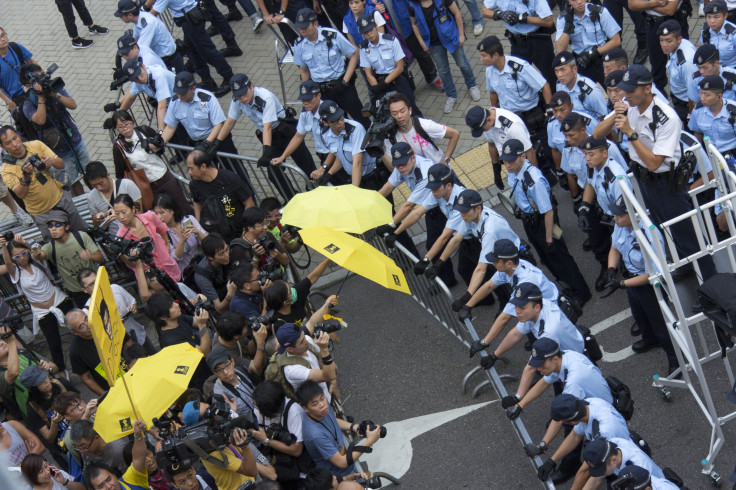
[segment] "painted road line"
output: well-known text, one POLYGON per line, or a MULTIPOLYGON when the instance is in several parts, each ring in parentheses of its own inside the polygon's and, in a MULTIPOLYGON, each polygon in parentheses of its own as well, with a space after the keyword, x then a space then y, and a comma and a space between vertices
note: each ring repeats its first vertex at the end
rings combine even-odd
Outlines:
POLYGON ((594 336, 617 324, 624 321, 632 316, 631 310, 632 309, 628 308, 598 323, 591 327, 591 332, 594 336))

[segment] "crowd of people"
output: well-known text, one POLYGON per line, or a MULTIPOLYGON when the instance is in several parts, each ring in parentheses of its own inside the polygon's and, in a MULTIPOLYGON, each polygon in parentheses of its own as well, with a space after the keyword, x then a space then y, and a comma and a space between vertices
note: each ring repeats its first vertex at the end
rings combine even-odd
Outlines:
MULTIPOLYGON (((233 71, 226 58, 243 55, 229 22, 244 18, 234 0, 220 0, 229 12, 224 16, 212 0, 119 0, 114 16, 133 27, 117 40, 119 100, 105 105, 112 141, 112 162, 93 161, 71 113, 78 105, 62 82, 34 60, 31 52, 0 29, 0 92, 14 123, 0 128, 2 199, 19 223, 39 227, 44 244, 12 232, 0 237, 4 272, 31 306, 30 328, 13 328, 11 306, 0 300, 0 393, 5 416, 0 432, 0 452, 33 489, 214 489, 269 488, 302 489, 361 488, 375 484, 354 465, 386 431, 380 425, 347 417, 339 404, 337 365, 329 348, 339 324, 325 329, 325 318, 339 302, 335 295, 316 305, 309 292, 331 262, 324 259, 302 280, 288 281, 291 256, 303 247, 296 229, 281 224, 281 208, 299 191, 280 165, 289 157, 317 186, 350 184, 377 191, 393 203, 393 190, 405 183, 411 194, 378 233, 390 248, 398 241, 420 259, 412 272, 454 287, 461 278, 466 290, 451 304, 461 320, 472 318, 474 307, 499 304, 489 332, 470 346, 471 357, 485 350, 480 366, 490 370, 504 353, 522 341, 532 353, 515 392, 501 401, 512 421, 552 384, 551 421, 541 442, 524 447, 530 458, 544 454, 562 428, 565 437, 539 469, 538 478, 589 490, 617 479, 622 488, 672 488, 683 484, 675 472, 654 464, 644 441, 627 427, 632 408, 625 383, 601 374, 595 337, 575 324, 595 290, 604 298, 624 288, 633 314, 634 353, 663 348, 669 376, 680 369, 619 184, 634 174, 653 222, 658 225, 692 208, 687 192, 714 177, 691 172, 693 156, 679 140, 709 141, 729 160, 736 149, 736 12, 723 0, 712 0, 698 9, 705 20, 697 49, 689 40, 690 0, 561 1, 464 0, 478 44, 466 53, 466 24, 455 0, 396 0, 391 9, 373 0, 316 3, 237 0, 257 32, 264 23, 277 24, 299 67, 299 115, 253 77, 233 71), (134 286, 111 285, 125 329, 121 373, 165 347, 188 342, 203 354, 186 392, 159 418, 169 426, 134 421, 128 437, 107 441, 95 430, 96 411, 110 386, 93 341, 87 310, 98 266, 116 261, 128 270, 134 286), (409 65, 415 59, 430 89, 445 92, 444 114, 452 113, 459 97, 447 55, 451 55, 474 102, 482 96, 468 56, 477 55, 483 65, 490 106, 473 105, 464 116, 470 135, 487 141, 494 184, 512 199, 523 237, 473 189, 466 188, 450 166, 462 130, 424 117, 409 65), (224 446, 174 464, 160 442, 219 414, 251 423, 230 433, 224 446), (262 151, 258 161, 276 191, 270 196, 257 195, 249 174, 222 155, 239 153, 232 132, 242 114, 253 123, 262 151), (556 198, 570 199, 585 241, 583 247, 601 266, 595 278, 585 278, 562 235, 556 198), (166 145, 174 143, 194 148, 183 155, 190 180, 186 190, 170 169, 166 145), (623 9, 634 27, 638 45, 631 64, 622 45, 623 9), (422 254, 407 231, 423 217, 428 235, 422 254), (503 23, 510 52, 496 35, 481 38, 484 22, 503 23), (94 238, 72 201, 85 190, 94 238), (366 117, 356 84, 359 72, 368 89, 373 118, 366 117), (183 35, 183 49, 159 16, 167 11, 183 35), (136 104, 151 104, 151 122, 134 124, 136 104), (40 330, 47 342, 50 361, 33 350, 33 340, 40 330), (220 34, 227 47, 218 51, 210 37, 220 34), (78 376, 89 399, 71 381, 70 373, 78 376), (217 98, 232 94, 227 113, 217 98), (73 336, 64 352, 62 331, 73 336), (211 77, 210 66, 223 78, 219 84, 211 77)), ((72 4, 92 34, 107 34, 108 29, 94 24, 82 0, 57 1, 75 48, 93 44, 77 34, 72 4)), ((692 224, 684 222, 671 229, 679 256, 699 250, 692 224)), ((698 259, 703 281, 717 273, 711 257, 698 259)), ((728 230, 721 208, 715 210, 718 227, 728 230)), ((650 241, 663 239, 655 228, 644 232, 650 241)))

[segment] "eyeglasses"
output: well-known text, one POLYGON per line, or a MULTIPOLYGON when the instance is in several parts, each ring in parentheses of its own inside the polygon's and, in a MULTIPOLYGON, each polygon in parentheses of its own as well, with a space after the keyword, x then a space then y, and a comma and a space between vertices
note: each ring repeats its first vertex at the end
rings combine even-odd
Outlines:
POLYGON ((85 453, 89 452, 90 448, 94 443, 94 442, 99 435, 97 433, 89 443, 88 443, 86 447, 80 447, 75 444, 74 446, 79 452, 83 452, 85 453))
POLYGON ((74 412, 76 412, 84 410, 86 405, 81 401, 77 401, 75 405, 71 406, 67 411, 67 413, 74 412))
POLYGON ((7 39, 8 36, 7 35, 4 31, 3 33, 0 33, 0 39, 7 39))
POLYGON ((24 250, 24 251, 18 254, 12 256, 11 258, 17 260, 29 254, 29 252, 28 250, 24 250))
POLYGON ((48 228, 61 228, 67 225, 67 223, 51 222, 47 223, 47 225, 48 228))
POLYGON ((118 123, 117 128, 118 130, 131 127, 133 126, 133 122, 131 121, 124 121, 126 122, 122 122, 118 123))
POLYGON ((226 361, 222 367, 217 367, 213 370, 213 374, 217 375, 222 373, 227 369, 229 369, 234 361, 231 359, 227 361, 226 361))
POLYGON ((267 219, 270 220, 278 220, 282 218, 282 214, 277 214, 275 215, 267 215, 267 219))

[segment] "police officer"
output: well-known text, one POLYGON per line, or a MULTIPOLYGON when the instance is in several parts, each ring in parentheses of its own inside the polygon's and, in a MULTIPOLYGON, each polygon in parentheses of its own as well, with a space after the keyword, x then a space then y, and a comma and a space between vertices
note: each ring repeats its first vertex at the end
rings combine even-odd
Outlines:
POLYGON ((148 67, 138 59, 132 59, 123 66, 123 70, 132 84, 128 92, 122 99, 119 105, 120 110, 128 110, 135 100, 137 95, 142 93, 156 100, 156 109, 158 130, 163 130, 165 126, 164 121, 169 101, 173 95, 173 90, 175 83, 175 75, 163 66, 155 65, 148 67))
POLYGON ((551 60, 554 56, 554 51, 551 36, 554 26, 551 9, 547 1, 539 0, 532 0, 520 3, 512 0, 484 0, 482 12, 484 17, 498 21, 503 21, 506 30, 504 35, 509 39, 511 46, 511 55, 527 60, 532 63, 540 70, 550 86, 554 83, 554 75, 551 65, 551 60))
POLYGON ((183 58, 177 47, 173 37, 162 21, 150 13, 141 10, 138 2, 131 0, 119 0, 117 11, 113 14, 125 23, 133 23, 133 36, 139 44, 148 47, 162 59, 166 67, 177 72, 185 71, 183 58))
POLYGON ((621 181, 626 182, 630 188, 631 186, 627 173, 628 166, 624 164, 613 156, 612 145, 605 139, 591 136, 582 144, 582 149, 589 172, 589 176, 582 199, 585 206, 592 207, 593 194, 601 211, 610 217, 614 216, 611 206, 623 195, 620 186, 621 181))
POLYGON ((389 92, 395 91, 404 94, 410 101, 413 112, 421 118, 422 112, 417 108, 414 92, 405 73, 405 57, 398 39, 389 34, 379 33, 372 14, 365 14, 358 19, 357 24, 363 39, 360 45, 360 66, 365 73, 371 95, 372 106, 375 107, 375 102, 389 92))
MULTIPOLYGON (((652 75, 646 68, 640 65, 631 65, 617 87, 625 92, 629 105, 618 102, 615 106, 616 116, 615 126, 628 137, 630 157, 634 174, 638 181, 645 206, 649 209, 653 222, 657 225, 692 209, 692 205, 682 182, 677 182, 677 167, 681 159, 681 147, 679 142, 682 125, 677 115, 671 107, 655 99, 651 93, 652 75)), ((700 251, 694 229, 688 219, 669 228, 681 258, 700 251)), ((708 255, 698 260, 703 282, 714 275, 716 271, 712 258, 708 255)))
POLYGON ((664 473, 649 456, 630 439, 617 437, 605 438, 601 437, 590 442, 583 451, 583 460, 587 463, 590 476, 585 488, 597 488, 607 476, 618 475, 627 467, 635 465, 645 469, 654 477, 665 479, 664 473))
POLYGON ((150 67, 155 65, 164 67, 165 65, 162 59, 147 46, 140 46, 130 32, 127 32, 117 40, 117 44, 118 48, 117 53, 123 60, 128 61, 140 58, 142 58, 143 64, 150 67))
POLYGON ((533 148, 528 130, 519 116, 509 110, 491 107, 487 109, 479 106, 473 106, 465 116, 465 121, 471 130, 471 135, 475 138, 483 135, 488 143, 488 148, 491 159, 495 185, 501 190, 504 189, 499 158, 499 149, 503 148, 503 143, 509 139, 516 139, 522 142, 527 159, 535 165, 537 161, 536 154, 533 148))
POLYGON ((680 24, 674 20, 669 20, 662 23, 657 31, 661 48, 663 52, 668 58, 666 65, 670 84, 670 97, 674 108, 684 125, 687 121, 688 114, 692 111, 692 104, 687 100, 688 84, 698 71, 693 61, 696 50, 695 46, 687 39, 683 39, 680 24))
POLYGON ((700 102, 692 112, 689 122, 689 127, 702 144, 704 135, 708 137, 722 155, 733 154, 736 150, 736 102, 723 99, 724 84, 722 78, 718 76, 707 76, 700 81, 700 102))
POLYGON ((612 72, 618 70, 625 70, 628 65, 628 55, 624 48, 618 47, 606 52, 602 57, 602 64, 604 79, 612 72))
POLYGON ((558 81, 556 87, 556 91, 565 91, 569 93, 572 101, 574 100, 578 111, 586 114, 595 120, 601 120, 607 113, 606 100, 602 90, 597 84, 590 79, 578 73, 578 68, 574 54, 564 51, 558 53, 553 60, 553 67, 558 81))
POLYGON ((605 7, 581 0, 569 0, 569 9, 557 18, 556 47, 556 52, 565 52, 570 46, 576 58, 576 62, 580 74, 588 77, 597 83, 602 84, 604 77, 601 56, 610 50, 621 45, 620 27, 605 7))
MULTIPOLYGON (((633 486, 632 488, 646 490, 676 490, 681 487, 668 480, 652 476, 648 470, 639 466, 631 464, 622 469, 619 473, 619 477, 630 481, 633 486)), ((730 480, 736 479, 732 474, 730 480)))
POLYGON ((539 169, 532 166, 525 158, 521 141, 511 139, 505 142, 500 158, 504 161, 508 176, 508 184, 511 189, 518 207, 517 217, 521 219, 529 241, 536 250, 543 264, 550 270, 557 280, 565 282, 571 289, 571 296, 581 307, 591 298, 591 293, 576 263, 568 251, 560 229, 555 223, 556 213, 548 182, 539 169))
POLYGON ((206 14, 199 6, 196 0, 146 0, 146 8, 150 8, 152 14, 157 16, 168 7, 176 25, 182 29, 189 59, 193 66, 194 70, 200 77, 202 87, 213 92, 217 97, 221 97, 230 91, 229 80, 233 73, 232 69, 224 57, 217 49, 205 30, 206 14), (218 87, 211 76, 208 64, 214 66, 218 74, 224 78, 222 84, 218 87))
POLYGON ((702 27, 700 39, 699 40, 700 44, 713 44, 719 51, 721 60, 723 65, 732 67, 736 65, 736 25, 726 19, 728 12, 727 3, 723 0, 712 0, 704 7, 705 17, 705 21, 702 27))
POLYGON ((699 84, 703 77, 711 75, 720 75, 724 82, 724 98, 732 100, 736 100, 736 69, 726 66, 720 65, 719 53, 716 47, 710 44, 704 44, 697 49, 694 55, 693 63, 697 65, 698 72, 693 74, 688 86, 688 98, 696 105, 699 101, 699 84))
POLYGON ((574 110, 574 104, 571 99, 569 93, 565 91, 558 91, 553 94, 550 102, 548 105, 552 112, 552 116, 549 117, 547 124, 547 132, 548 142, 555 167, 555 173, 563 189, 569 190, 569 185, 566 172, 561 168, 562 153, 566 145, 566 139, 560 128, 562 121, 571 113, 575 113, 580 115, 585 123, 586 132, 591 135, 597 124, 597 120, 574 110))
POLYGON ((323 97, 334 101, 354 120, 368 128, 371 122, 361 114, 362 104, 358 96, 354 81, 355 71, 359 61, 359 53, 353 45, 335 29, 318 26, 316 13, 307 7, 298 12, 295 26, 302 37, 296 44, 294 48, 294 63, 299 66, 302 82, 311 79, 319 83, 323 97), (350 60, 345 66, 345 56, 350 60))

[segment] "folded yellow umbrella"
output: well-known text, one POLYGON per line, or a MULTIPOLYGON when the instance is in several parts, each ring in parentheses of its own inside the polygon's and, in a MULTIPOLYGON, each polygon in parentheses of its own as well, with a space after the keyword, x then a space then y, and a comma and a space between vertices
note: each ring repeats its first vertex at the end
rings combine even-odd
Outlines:
POLYGON ((153 356, 139 359, 131 370, 124 375, 124 383, 120 382, 111 388, 99 406, 95 417, 94 428, 106 442, 118 439, 133 432, 133 423, 138 416, 151 428, 153 418, 161 416, 188 387, 191 377, 203 357, 201 352, 187 343, 183 343, 164 348, 153 356), (135 408, 131 407, 131 401, 135 408))
POLYGON ((387 224, 392 222, 393 216, 392 206, 383 196, 376 191, 364 189, 351 185, 341 186, 322 186, 308 192, 296 194, 283 209, 282 223, 303 228, 321 225, 326 226, 334 230, 352 233, 363 233, 378 226, 387 224))
POLYGON ((407 294, 411 294, 403 272, 394 261, 366 242, 342 232, 334 230, 325 226, 316 226, 300 230, 300 235, 304 243, 341 266, 384 287, 402 292, 407 294))

